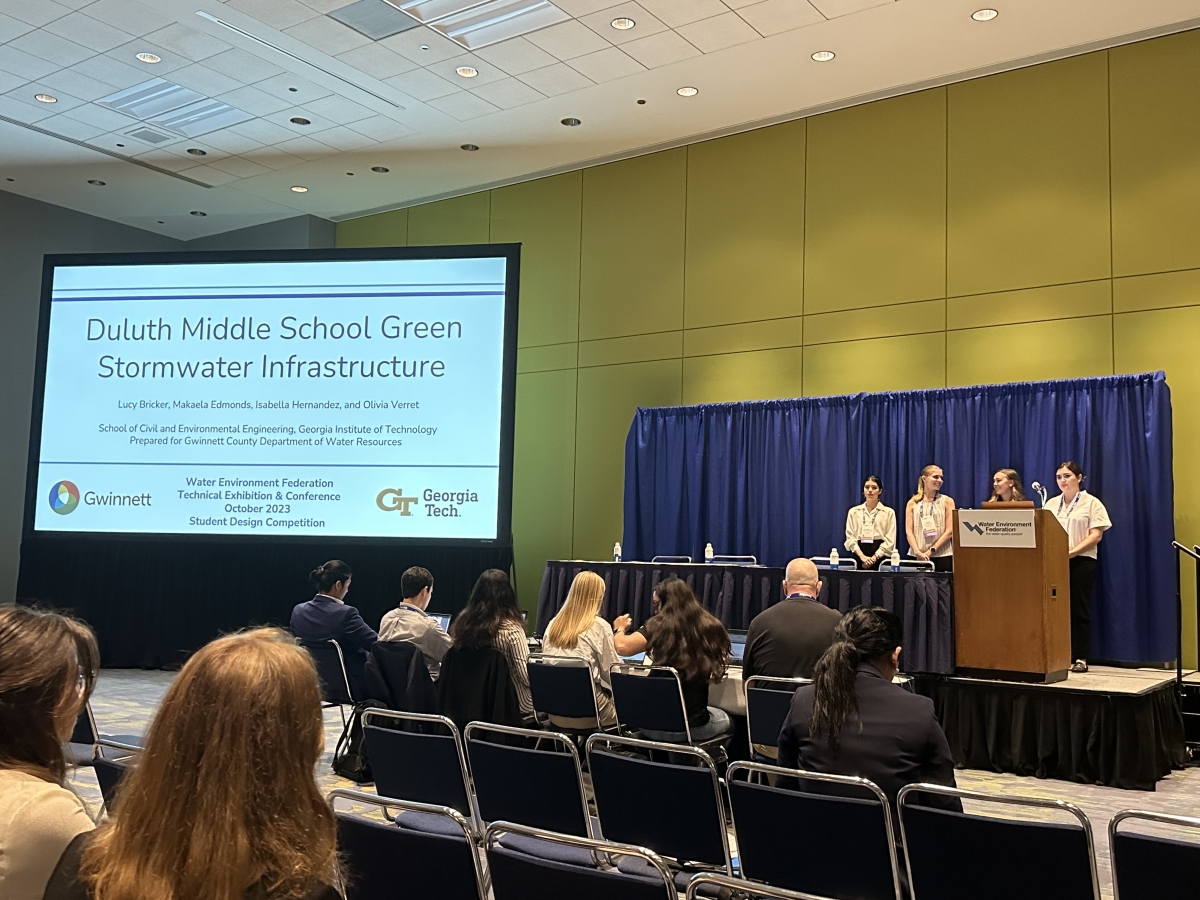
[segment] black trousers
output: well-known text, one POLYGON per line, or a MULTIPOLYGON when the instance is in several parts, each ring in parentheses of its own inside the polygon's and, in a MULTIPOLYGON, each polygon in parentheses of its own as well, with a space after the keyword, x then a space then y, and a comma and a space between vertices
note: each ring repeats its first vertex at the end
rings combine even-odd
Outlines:
POLYGON ((1091 653, 1091 636, 1090 609, 1092 594, 1097 568, 1097 560, 1090 557, 1080 555, 1071 558, 1069 562, 1070 570, 1071 654, 1072 660, 1087 660, 1091 653))
POLYGON ((939 572, 952 572, 953 568, 953 555, 948 555, 939 557, 931 557, 931 561, 934 565, 934 571, 939 572))
MULTIPOLYGON (((883 543, 880 539, 875 541, 859 541, 859 548, 863 555, 869 558, 876 553, 883 543)), ((873 564, 861 567, 866 570, 878 570, 884 559, 878 559, 873 564)))

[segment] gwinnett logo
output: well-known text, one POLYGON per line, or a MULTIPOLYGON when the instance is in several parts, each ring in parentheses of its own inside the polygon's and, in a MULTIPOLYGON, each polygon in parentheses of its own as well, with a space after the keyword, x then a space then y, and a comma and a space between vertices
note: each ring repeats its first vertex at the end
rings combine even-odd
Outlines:
POLYGON ((49 493, 49 505, 56 514, 63 515, 69 514, 77 508, 80 498, 80 493, 78 488, 72 481, 62 480, 53 485, 49 493))

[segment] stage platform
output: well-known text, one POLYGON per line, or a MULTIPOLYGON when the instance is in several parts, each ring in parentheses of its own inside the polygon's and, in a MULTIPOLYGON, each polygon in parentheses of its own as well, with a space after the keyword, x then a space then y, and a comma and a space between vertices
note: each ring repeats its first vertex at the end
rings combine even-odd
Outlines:
MULTIPOLYGON (((1138 790, 1154 790, 1158 781, 1186 763, 1183 721, 1176 702, 1173 671, 1093 666, 1087 674, 1072 674, 1063 682, 1040 684, 948 676, 938 677, 918 676, 915 689, 933 700, 957 766, 1138 790)), ((1186 679, 1200 682, 1196 672, 1189 671, 1186 679)))

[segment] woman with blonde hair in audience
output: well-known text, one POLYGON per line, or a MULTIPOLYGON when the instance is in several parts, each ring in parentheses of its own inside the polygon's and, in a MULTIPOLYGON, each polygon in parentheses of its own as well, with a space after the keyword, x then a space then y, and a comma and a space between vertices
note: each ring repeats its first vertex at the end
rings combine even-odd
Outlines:
POLYGON ((98 651, 93 633, 80 621, 53 613, 17 607, 0 610, 0 896, 7 900, 41 900, 60 856, 73 839, 95 827, 82 800, 65 786, 66 765, 62 744, 70 738, 77 717, 91 694, 98 665, 98 651))
POLYGON ((341 883, 337 860, 335 818, 314 781, 314 767, 325 746, 318 678, 309 656, 280 629, 262 628, 219 638, 201 649, 185 665, 162 700, 137 764, 126 774, 115 801, 112 818, 94 832, 72 841, 47 889, 45 900, 336 900, 341 894, 330 885, 341 883))
MULTIPOLYGON (((578 657, 587 661, 593 680, 593 687, 600 719, 599 724, 605 726, 615 724, 616 716, 609 673, 610 666, 618 662, 614 645, 613 632, 606 620, 598 615, 606 590, 604 579, 596 572, 582 571, 575 576, 563 606, 548 625, 543 644, 545 655, 578 657)), ((551 721, 560 727, 575 728, 597 727, 595 720, 579 720, 550 716, 551 721)))

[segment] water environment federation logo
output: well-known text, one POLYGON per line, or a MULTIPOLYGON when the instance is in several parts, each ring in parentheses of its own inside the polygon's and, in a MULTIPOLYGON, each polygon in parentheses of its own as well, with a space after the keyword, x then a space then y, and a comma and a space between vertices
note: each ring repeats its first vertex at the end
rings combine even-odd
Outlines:
POLYGON ((70 481, 63 480, 52 486, 49 495, 49 503, 52 510, 59 515, 66 515, 74 511, 79 504, 80 492, 76 485, 70 481))

